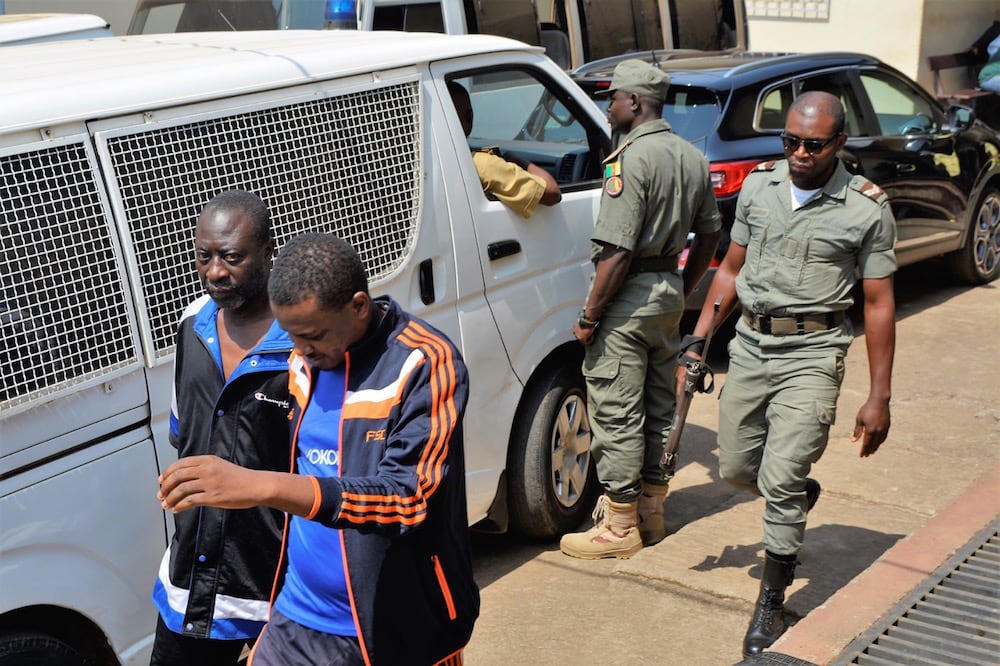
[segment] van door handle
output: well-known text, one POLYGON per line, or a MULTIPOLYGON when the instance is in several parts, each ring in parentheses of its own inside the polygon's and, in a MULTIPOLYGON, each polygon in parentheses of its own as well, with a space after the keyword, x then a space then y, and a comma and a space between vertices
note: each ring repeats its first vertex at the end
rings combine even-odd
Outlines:
POLYGON ((521 247, 519 242, 515 240, 505 240, 494 242, 489 244, 487 250, 488 256, 491 261, 495 260, 521 252, 521 247))
POLYGON ((433 264, 432 259, 426 259, 419 263, 418 275, 420 296, 421 300, 424 305, 429 305, 436 300, 433 273, 433 264))
POLYGON ((903 174, 915 172, 917 169, 916 165, 909 163, 897 163, 896 168, 897 173, 903 174))

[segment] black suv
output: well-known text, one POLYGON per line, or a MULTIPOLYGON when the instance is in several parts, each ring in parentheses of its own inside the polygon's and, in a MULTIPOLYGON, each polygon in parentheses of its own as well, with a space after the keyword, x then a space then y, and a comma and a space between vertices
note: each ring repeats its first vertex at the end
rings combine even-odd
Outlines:
MULTIPOLYGON (((609 87, 614 66, 624 58, 640 58, 670 73, 671 87, 663 115, 675 131, 704 152, 710 162, 713 185, 726 230, 731 227, 737 197, 746 174, 761 161, 784 158, 780 137, 786 112, 795 97, 809 90, 824 90, 838 96, 845 108, 848 141, 839 156, 849 171, 866 176, 887 192, 898 227, 897 257, 900 266, 946 254, 959 277, 976 284, 995 280, 1000 272, 1000 135, 977 119, 972 109, 956 106, 945 109, 912 80, 872 56, 852 53, 826 53, 787 55, 740 53, 723 56, 663 59, 661 52, 642 52, 591 62, 572 72, 574 79, 591 95, 609 87)), ((687 307, 699 308, 708 282, 706 278, 687 307)), ((719 254, 720 259, 729 240, 725 235, 719 254)), ((606 96, 594 100, 606 108, 606 96)))

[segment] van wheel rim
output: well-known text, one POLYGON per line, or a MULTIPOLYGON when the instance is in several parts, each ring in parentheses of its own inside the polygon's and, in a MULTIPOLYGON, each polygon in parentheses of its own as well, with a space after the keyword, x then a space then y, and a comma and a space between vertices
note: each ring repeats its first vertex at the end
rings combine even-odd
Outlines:
POLYGON ((574 393, 567 396, 560 407, 556 420, 552 440, 552 465, 551 481, 554 496, 561 505, 568 508, 576 505, 584 493, 589 469, 591 436, 587 415, 586 403, 582 395, 574 393))

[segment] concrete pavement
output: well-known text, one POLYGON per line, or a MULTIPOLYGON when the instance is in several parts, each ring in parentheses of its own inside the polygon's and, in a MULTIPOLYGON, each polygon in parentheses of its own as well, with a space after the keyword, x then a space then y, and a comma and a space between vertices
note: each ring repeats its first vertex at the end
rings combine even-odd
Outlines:
MULTIPOLYGON (((847 373, 828 450, 813 471, 824 491, 810 518, 799 566, 786 603, 788 615, 800 620, 773 649, 818 664, 828 663, 917 584, 1000 514, 1000 334, 1000 288, 995 284, 976 288, 939 286, 933 263, 930 271, 904 273, 897 289, 898 333, 890 439, 875 456, 861 460, 851 436, 855 414, 867 395, 867 362, 863 335, 856 340, 847 359, 847 373)), ((483 593, 483 613, 466 653, 468 664, 731 664, 741 661, 740 645, 758 589, 761 567, 761 499, 735 490, 718 478, 714 434, 718 419, 715 396, 698 396, 693 403, 683 443, 681 466, 666 501, 668 539, 628 560, 580 561, 561 555, 556 543, 527 543, 508 538, 476 536, 476 569, 483 593)), ((716 368, 718 381, 724 381, 724 361, 716 368)))

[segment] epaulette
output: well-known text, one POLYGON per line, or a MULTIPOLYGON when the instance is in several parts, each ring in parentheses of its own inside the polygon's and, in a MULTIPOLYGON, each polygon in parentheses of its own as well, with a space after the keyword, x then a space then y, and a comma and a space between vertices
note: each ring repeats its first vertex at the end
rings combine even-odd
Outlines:
POLYGON ((632 142, 631 140, 625 142, 621 145, 605 158, 602 162, 603 164, 607 164, 612 162, 618 159, 619 157, 632 142))
POLYGON ((761 162, 752 169, 752 172, 768 172, 774 170, 777 162, 773 160, 761 162))
POLYGON ((876 202, 880 202, 885 195, 885 193, 878 185, 867 179, 861 178, 854 178, 851 182, 851 187, 865 196, 876 202))

